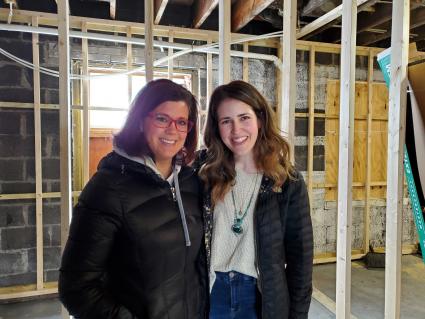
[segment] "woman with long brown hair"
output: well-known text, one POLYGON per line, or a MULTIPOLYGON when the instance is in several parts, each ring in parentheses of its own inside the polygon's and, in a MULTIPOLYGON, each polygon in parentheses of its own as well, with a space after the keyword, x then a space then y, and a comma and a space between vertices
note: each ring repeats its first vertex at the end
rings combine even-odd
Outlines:
POLYGON ((302 176, 295 170, 290 161, 290 145, 280 134, 272 110, 263 96, 251 85, 242 81, 234 81, 216 88, 211 97, 205 133, 205 144, 208 150, 203 154, 204 162, 199 173, 207 188, 204 204, 206 228, 205 235, 210 284, 210 319, 244 319, 307 318, 312 292, 312 276, 313 242, 308 196, 302 176))

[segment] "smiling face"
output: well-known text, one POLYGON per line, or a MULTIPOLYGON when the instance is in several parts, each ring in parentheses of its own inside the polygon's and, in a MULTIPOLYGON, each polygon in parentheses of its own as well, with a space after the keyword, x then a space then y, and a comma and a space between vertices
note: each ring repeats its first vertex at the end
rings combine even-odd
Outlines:
POLYGON ((155 116, 160 115, 165 115, 174 120, 188 120, 189 116, 189 109, 186 103, 182 101, 167 101, 160 104, 151 112, 152 116, 148 116, 144 119, 143 126, 143 130, 145 138, 157 164, 161 163, 166 164, 171 166, 172 159, 183 147, 187 136, 187 132, 178 131, 174 122, 173 121, 169 127, 162 128, 155 124, 155 116))
POLYGON ((218 125, 220 136, 223 142, 232 152, 236 162, 248 159, 253 159, 253 151, 258 135, 260 124, 255 113, 250 105, 235 99, 227 98, 221 102, 217 110, 218 125))

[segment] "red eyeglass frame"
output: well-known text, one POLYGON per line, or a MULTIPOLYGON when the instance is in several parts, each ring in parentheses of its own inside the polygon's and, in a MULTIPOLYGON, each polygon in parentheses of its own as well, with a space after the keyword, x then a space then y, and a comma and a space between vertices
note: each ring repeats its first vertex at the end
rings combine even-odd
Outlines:
POLYGON ((156 122, 152 122, 153 125, 158 128, 169 128, 173 122, 177 131, 184 133, 188 133, 193 129, 194 125, 194 124, 191 120, 187 119, 188 123, 188 128, 186 131, 182 131, 178 129, 177 125, 177 121, 183 118, 179 118, 175 119, 166 114, 162 113, 149 112, 147 116, 151 118, 154 118, 156 115, 160 115, 168 118, 170 121, 168 126, 159 126, 154 123, 156 122))

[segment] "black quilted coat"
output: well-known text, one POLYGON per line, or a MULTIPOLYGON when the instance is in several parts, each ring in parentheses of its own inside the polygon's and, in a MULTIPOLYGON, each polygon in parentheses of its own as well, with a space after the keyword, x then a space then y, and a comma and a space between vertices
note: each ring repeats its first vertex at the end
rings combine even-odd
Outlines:
POLYGON ((171 186, 148 167, 112 152, 101 161, 97 172, 84 189, 74 210, 68 241, 65 248, 60 269, 59 288, 60 299, 71 314, 77 318, 162 319, 191 319, 204 318, 206 297, 204 281, 206 270, 202 266, 205 255, 201 253, 203 233, 202 218, 198 179, 193 169, 184 166, 179 173, 180 188, 192 246, 185 247, 185 239, 177 203, 174 199, 171 186))
MULTIPOLYGON (((257 266, 259 271, 258 280, 259 296, 258 313, 260 319, 307 319, 312 293, 313 237, 308 195, 302 175, 295 171, 296 180, 287 180, 279 191, 274 191, 272 182, 268 177, 263 177, 254 213, 255 237, 257 266)), ((206 194, 204 201, 204 216, 206 223, 206 232, 205 239, 209 266, 210 262, 211 241, 213 229, 211 203, 210 194, 206 194)))

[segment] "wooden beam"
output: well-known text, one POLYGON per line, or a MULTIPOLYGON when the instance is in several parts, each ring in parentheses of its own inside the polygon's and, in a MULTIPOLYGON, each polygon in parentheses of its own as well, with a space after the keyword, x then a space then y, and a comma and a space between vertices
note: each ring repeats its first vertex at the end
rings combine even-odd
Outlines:
POLYGON ((226 84, 230 81, 230 71, 231 67, 230 54, 230 47, 231 37, 230 28, 231 6, 231 2, 227 0, 220 0, 219 3, 219 85, 226 84))
POLYGON ((280 124, 280 128, 282 132, 288 140, 291 146, 291 160, 294 160, 293 144, 295 125, 295 119, 294 115, 295 111, 295 96, 296 92, 295 88, 296 76, 296 48, 295 44, 296 34, 297 8, 297 0, 286 0, 284 3, 283 31, 282 44, 283 49, 282 53, 283 57, 282 78, 282 107, 280 115, 279 113, 280 124))
POLYGON ((352 190, 353 168, 354 132, 354 112, 355 102, 354 98, 355 88, 356 35, 357 5, 355 0, 343 0, 342 5, 342 36, 341 57, 340 106, 339 135, 339 153, 338 176, 338 208, 337 231, 337 253, 336 288, 336 317, 340 319, 349 319, 351 315, 351 253, 352 223, 352 190))
MULTIPOLYGON (((207 53, 206 70, 207 74, 206 75, 206 82, 207 82, 206 86, 207 90, 206 97, 206 111, 208 111, 208 102, 210 98, 213 91, 212 80, 213 75, 212 64, 212 55, 211 53, 207 53)), ((208 37, 207 44, 211 44, 212 42, 211 38, 209 38, 208 37)))
MULTIPOLYGON (((40 91, 40 74, 39 69, 40 65, 39 52, 39 38, 38 34, 32 34, 32 40, 33 62, 35 68, 33 72, 33 79, 34 85, 33 89, 34 93, 34 120, 35 154, 35 175, 36 197, 36 277, 36 286, 37 290, 43 289, 43 275, 44 271, 43 266, 43 216, 42 211, 43 207, 42 198, 42 157, 41 134, 41 110, 40 106, 41 102, 40 91)), ((38 26, 38 17, 32 17, 32 26, 38 26)))
MULTIPOLYGON (((300 39, 321 28, 341 17, 342 13, 342 4, 328 12, 302 28, 300 30, 297 34, 297 39, 300 39)), ((371 0, 357 0, 357 4, 356 11, 357 13, 357 7, 364 5, 370 1, 372 2, 367 5, 371 5, 377 1, 371 0)))
POLYGON ((144 50, 145 62, 145 72, 146 82, 153 80, 153 5, 152 1, 144 1, 145 17, 145 46, 144 50))
MULTIPOLYGON (((168 79, 172 80, 173 79, 174 67, 174 59, 171 58, 168 61, 168 79)), ((171 44, 174 40, 173 36, 173 32, 174 31, 170 30, 168 39, 171 44)), ((168 50, 168 56, 171 57, 173 54, 173 50, 174 49, 170 48, 168 50)))
POLYGON ((365 196, 364 225, 364 249, 365 253, 369 253, 370 229, 370 205, 371 189, 371 185, 372 151, 372 133, 373 111, 372 99, 373 89, 372 83, 373 79, 374 56, 371 50, 368 59, 368 75, 367 79, 368 85, 368 94, 367 117, 367 134, 366 157, 366 171, 365 192, 365 196))
POLYGON ((400 0, 398 1, 393 1, 392 18, 391 51, 390 83, 389 92, 388 150, 387 175, 387 200, 386 223, 386 248, 385 271, 385 319, 400 319, 401 262, 402 220, 403 179, 404 175, 403 164, 405 133, 407 84, 408 84, 407 74, 409 35, 409 18, 410 14, 409 5, 409 0, 400 0))
MULTIPOLYGON (((248 58, 243 58, 243 81, 248 82, 249 80, 249 62, 248 58)), ((245 42, 243 45, 243 52, 249 52, 249 47, 248 43, 245 42)))
POLYGON ((232 32, 236 32, 247 24, 256 16, 260 13, 271 4, 275 0, 239 0, 233 4, 232 9, 232 32))
POLYGON ((194 28, 199 28, 202 24, 216 7, 218 5, 219 1, 220 0, 197 0, 195 3, 195 9, 194 18, 195 16, 193 23, 194 28))
MULTIPOLYGON (((364 34, 359 36, 358 45, 370 45, 389 38, 391 37, 391 30, 382 34, 364 34)), ((421 27, 425 25, 425 7, 421 7, 412 11, 410 14, 410 30, 421 27)), ((423 36, 420 30, 412 33, 417 33, 423 36)), ((390 24, 384 27, 389 28, 390 24)), ((389 22, 392 19, 388 19, 389 22)))
POLYGON ((314 132, 315 110, 314 108, 315 104, 315 50, 313 46, 312 46, 309 53, 309 91, 308 108, 309 112, 308 117, 308 157, 307 155, 308 163, 307 167, 308 173, 308 191, 310 198, 310 202, 314 201, 312 197, 313 191, 313 177, 314 147, 314 132))
POLYGON ((71 138, 70 105, 69 60, 70 60, 69 49, 69 8, 67 0, 62 0, 58 2, 58 27, 59 35, 58 39, 59 53, 59 71, 61 75, 59 78, 60 130, 60 175, 61 203, 61 248, 64 249, 68 237, 71 206, 72 201, 71 194, 71 138))
MULTIPOLYGON (((82 153, 83 184, 83 188, 89 180, 89 174, 90 152, 89 146, 90 140, 89 132, 90 128, 89 96, 89 79, 87 78, 89 76, 88 45, 88 39, 82 39, 82 73, 85 77, 82 81, 82 111, 83 119, 82 144, 83 148, 82 153)), ((82 28, 82 32, 87 32, 87 24, 83 21, 82 28)))
POLYGON ((154 24, 159 24, 169 0, 155 0, 154 7, 154 24))

